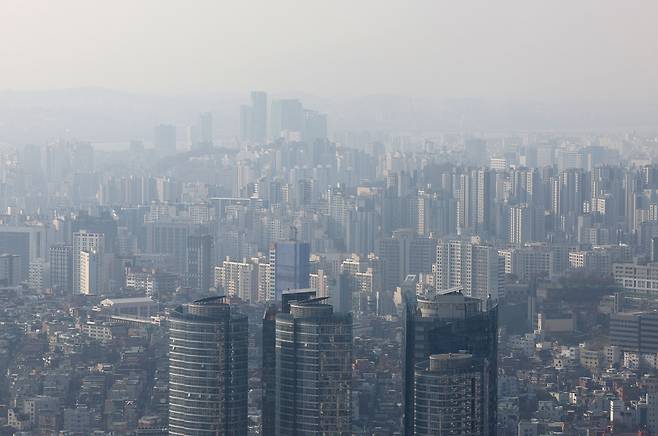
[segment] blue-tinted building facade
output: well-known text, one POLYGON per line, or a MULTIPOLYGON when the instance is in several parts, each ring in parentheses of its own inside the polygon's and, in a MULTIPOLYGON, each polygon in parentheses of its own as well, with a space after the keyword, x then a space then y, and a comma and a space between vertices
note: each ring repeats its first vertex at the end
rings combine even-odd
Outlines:
POLYGON ((279 241, 275 242, 271 254, 270 264, 273 265, 275 299, 280 302, 282 293, 287 290, 296 289, 304 289, 309 287, 309 279, 310 267, 309 263, 310 249, 310 243, 291 240, 293 241, 279 241))

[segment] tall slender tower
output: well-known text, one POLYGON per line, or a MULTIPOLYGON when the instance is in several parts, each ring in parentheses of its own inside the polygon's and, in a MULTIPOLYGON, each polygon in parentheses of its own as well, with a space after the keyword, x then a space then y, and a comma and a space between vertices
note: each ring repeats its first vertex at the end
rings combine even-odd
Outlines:
POLYGON ((487 169, 481 169, 472 172, 471 177, 474 181, 472 184, 474 191, 472 200, 474 200, 475 208, 474 222, 476 234, 486 234, 491 231, 492 221, 492 213, 493 199, 495 195, 495 182, 493 179, 494 173, 487 169))
POLYGON ((266 140, 267 134, 267 93, 260 91, 255 91, 251 93, 251 140, 257 143, 262 143, 266 140))
POLYGON ((636 214, 638 198, 637 192, 640 190, 637 174, 632 168, 626 171, 624 183, 625 187, 625 229, 628 234, 632 234, 636 229, 636 214))
POLYGON ((276 435, 285 436, 318 434, 340 436, 351 435, 352 347, 352 314, 335 314, 331 305, 324 303, 324 299, 310 299, 312 300, 290 302, 290 312, 276 315, 276 435))
POLYGON ((466 352, 472 355, 473 370, 478 372, 480 380, 478 390, 475 394, 479 400, 475 413, 478 422, 474 424, 482 431, 473 434, 488 435, 496 435, 497 390, 497 306, 488 304, 490 302, 464 296, 459 290, 435 295, 431 298, 418 298, 416 304, 407 303, 404 315, 403 357, 403 381, 404 385, 403 402, 403 428, 405 436, 414 436, 415 409, 414 402, 417 395, 415 391, 415 372, 419 363, 425 362, 433 355, 466 352))
POLYGON ((208 148, 212 147, 213 143, 213 118, 211 112, 205 112, 199 115, 198 136, 199 146, 203 148, 208 148))
MULTIPOLYGON (((86 273, 82 269, 83 252, 90 253, 94 253, 96 257, 96 264, 102 268, 102 256, 104 252, 105 242, 104 234, 100 233, 94 233, 83 230, 73 233, 73 283, 74 293, 88 293, 81 287, 81 276, 86 273)), ((101 279, 100 281, 105 281, 101 279)))
POLYGON ((533 240, 534 233, 533 229, 535 210, 525 203, 509 207, 509 215, 508 242, 512 245, 520 246, 533 240))
POLYGON ((248 350, 248 317, 237 312, 224 301, 224 297, 210 297, 181 306, 173 311, 169 320, 169 434, 183 436, 242 436, 247 434, 248 350))
POLYGON ((186 265, 185 284, 191 288, 207 292, 212 285, 213 281, 212 255, 213 249, 213 237, 208 234, 198 234, 187 237, 186 265))
POLYGON ((266 435, 275 435, 276 394, 276 318, 278 313, 290 313, 290 303, 293 301, 305 301, 316 297, 316 291, 305 289, 303 290, 293 290, 282 295, 282 300, 279 308, 276 303, 270 304, 265 312, 262 323, 262 429, 261 434, 266 435))
POLYGON ((50 247, 49 252, 49 262, 51 266, 50 275, 51 286, 59 291, 59 292, 67 294, 72 292, 73 284, 73 248, 71 245, 63 244, 55 244, 50 247))

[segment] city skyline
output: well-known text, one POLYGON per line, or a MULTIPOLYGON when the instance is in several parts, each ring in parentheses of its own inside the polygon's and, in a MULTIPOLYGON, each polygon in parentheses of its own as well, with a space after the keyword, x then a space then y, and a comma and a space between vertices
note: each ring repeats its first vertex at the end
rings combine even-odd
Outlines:
POLYGON ((287 0, 268 2, 143 0, 43 1, 0 4, 0 175, 0 436, 451 436, 658 435, 658 26, 658 2, 601 0, 537 2, 514 0, 461 2, 381 0, 314 2, 287 0))

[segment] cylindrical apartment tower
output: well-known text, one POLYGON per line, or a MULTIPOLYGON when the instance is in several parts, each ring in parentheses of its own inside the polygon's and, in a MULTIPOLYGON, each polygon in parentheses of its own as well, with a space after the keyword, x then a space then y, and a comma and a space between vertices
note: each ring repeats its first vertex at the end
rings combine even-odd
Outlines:
POLYGON ((335 314, 331 305, 322 303, 323 299, 290 302, 290 313, 281 313, 276 315, 276 434, 281 436, 310 435, 330 435, 334 436, 351 435, 352 319, 350 314, 335 314))
POLYGON ((247 434, 248 349, 248 324, 247 317, 237 312, 223 301, 223 297, 211 297, 178 307, 171 315, 169 321, 169 434, 184 436, 210 436, 229 435, 242 436, 247 434))

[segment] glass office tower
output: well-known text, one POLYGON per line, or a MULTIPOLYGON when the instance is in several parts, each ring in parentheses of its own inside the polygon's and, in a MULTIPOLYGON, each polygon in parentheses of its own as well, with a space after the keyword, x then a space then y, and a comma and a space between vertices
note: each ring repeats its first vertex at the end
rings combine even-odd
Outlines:
POLYGON ((310 268, 309 264, 310 248, 310 244, 306 242, 302 242, 294 240, 276 241, 272 246, 270 253, 271 278, 270 281, 272 288, 269 292, 268 300, 272 300, 281 301, 281 296, 284 291, 298 289, 309 288, 309 278, 310 268))
POLYGON ((484 433, 482 425, 483 397, 482 380, 483 374, 474 363, 472 355, 464 353, 431 355, 428 361, 417 364, 415 368, 414 381, 415 396, 414 401, 414 436, 453 435, 479 435, 484 433))
POLYGON ((301 301, 294 301, 290 303, 289 313, 276 314, 276 434, 282 436, 332 435, 336 436, 351 435, 352 348, 352 314, 335 314, 331 305, 325 303, 323 298, 301 301))
POLYGON ((248 349, 248 318, 225 303, 223 297, 211 297, 181 306, 173 311, 168 322, 170 338, 169 355, 169 434, 186 436, 247 435, 248 349))
POLYGON ((419 297, 416 304, 407 304, 404 316, 403 359, 404 406, 403 429, 406 436, 414 435, 414 400, 415 396, 414 373, 417 364, 428 361, 431 355, 467 352, 472 355, 473 367, 481 373, 480 393, 481 401, 477 415, 479 420, 478 426, 483 430, 478 435, 496 435, 497 396, 497 306, 488 301, 464 296, 460 291, 452 291, 423 298, 419 297))
POLYGON ((276 318, 278 313, 290 313, 290 303, 294 301, 310 300, 316 297, 316 290, 303 289, 299 290, 292 290, 284 292, 280 303, 271 303, 266 310, 262 322, 262 435, 275 435, 276 398, 276 318))

